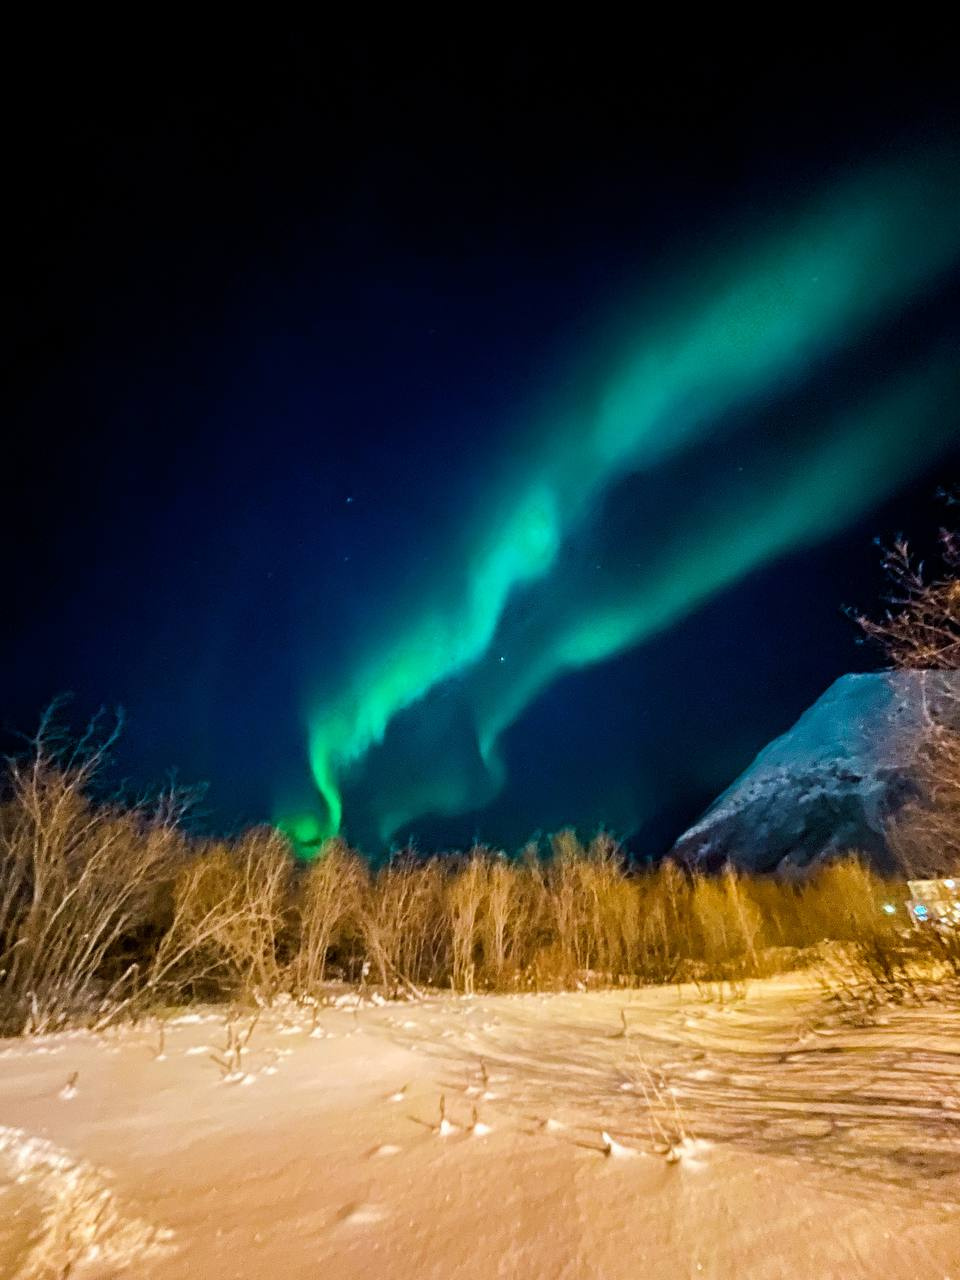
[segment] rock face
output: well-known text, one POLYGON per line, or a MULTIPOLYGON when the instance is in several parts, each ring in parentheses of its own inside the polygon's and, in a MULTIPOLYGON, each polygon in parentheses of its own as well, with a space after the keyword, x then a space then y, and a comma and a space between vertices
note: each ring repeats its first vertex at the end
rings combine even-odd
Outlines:
POLYGON ((700 821, 677 841, 670 856, 708 869, 729 862, 754 871, 786 871, 807 866, 847 851, 861 851, 881 870, 892 870, 894 861, 883 834, 886 821, 911 792, 910 770, 920 736, 931 715, 960 729, 960 672, 899 671, 845 676, 836 680, 787 732, 763 749, 748 769, 712 804, 700 821))

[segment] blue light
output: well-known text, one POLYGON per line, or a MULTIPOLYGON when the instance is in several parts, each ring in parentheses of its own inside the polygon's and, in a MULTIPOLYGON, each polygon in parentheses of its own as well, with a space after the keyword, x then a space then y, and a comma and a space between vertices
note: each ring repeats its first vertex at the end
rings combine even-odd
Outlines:
POLYGON ((928 915, 928 908, 922 903, 920 904, 916 904, 913 909, 916 917, 920 919, 926 919, 928 915))

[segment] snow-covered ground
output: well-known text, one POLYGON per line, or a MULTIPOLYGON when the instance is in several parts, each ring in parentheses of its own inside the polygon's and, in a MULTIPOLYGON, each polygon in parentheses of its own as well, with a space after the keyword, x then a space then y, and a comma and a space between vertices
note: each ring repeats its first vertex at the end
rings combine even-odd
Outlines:
POLYGON ((816 984, 797 976, 751 984, 743 1001, 727 1006, 706 1002, 690 987, 598 994, 477 998, 434 997, 419 1003, 326 1008, 315 1015, 289 1004, 263 1014, 243 1048, 247 1017, 228 1029, 219 1010, 117 1031, 0 1042, 0 1276, 61 1275, 68 1260, 89 1259, 70 1276, 127 1274, 149 1280, 379 1276, 387 1280, 449 1280, 453 1277, 583 1279, 909 1277, 960 1278, 960 1015, 931 1007, 893 1011, 885 1024, 856 1029, 821 1020, 816 984))

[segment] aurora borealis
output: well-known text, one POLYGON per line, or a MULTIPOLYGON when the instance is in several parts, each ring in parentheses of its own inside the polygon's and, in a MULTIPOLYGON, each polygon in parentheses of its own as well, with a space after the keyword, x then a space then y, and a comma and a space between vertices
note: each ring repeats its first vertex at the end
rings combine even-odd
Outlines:
MULTIPOLYGON (((500 735, 543 688, 565 670, 601 661, 667 627, 710 595, 772 558, 829 534, 926 464, 957 430, 949 409, 955 350, 937 354, 892 385, 877 386, 857 408, 819 412, 826 418, 798 445, 789 438, 790 396, 842 347, 854 345, 893 309, 933 287, 958 254, 956 158, 950 155, 922 165, 875 168, 826 191, 777 229, 755 230, 737 253, 722 244, 676 278, 667 271, 638 309, 641 318, 612 344, 623 350, 606 375, 589 377, 535 427, 512 442, 502 485, 484 495, 481 511, 450 534, 455 551, 440 580, 423 582, 405 607, 411 622, 382 628, 389 642, 359 657, 345 688, 309 704, 305 715, 313 777, 327 812, 315 824, 318 835, 338 831, 343 817, 339 775, 382 742, 391 720, 447 680, 457 679, 457 699, 471 719, 484 774, 479 784, 446 765, 408 797, 398 796, 379 822, 382 841, 425 812, 471 808, 502 781, 496 750, 500 735), (694 449, 712 435, 735 431, 736 409, 767 396, 780 433, 774 461, 763 440, 754 451, 752 492, 695 505, 692 545, 676 546, 668 528, 654 562, 637 563, 635 543, 606 554, 597 576, 564 562, 564 542, 593 519, 606 491, 625 475, 654 473, 677 453, 694 449), (509 615, 513 600, 522 598, 520 626, 509 615)), ((311 831, 310 819, 299 816, 291 825, 303 835, 311 831)))
POLYGON ((638 857, 657 855, 751 759, 837 676, 872 664, 840 610, 873 605, 880 584, 872 538, 934 531, 937 487, 954 482, 960 457, 960 95, 949 51, 931 37, 914 48, 898 27, 824 49, 643 50, 433 36, 427 43, 283 41, 276 49, 173 51, 183 75, 173 84, 158 53, 153 70, 61 60, 10 163, 19 220, 11 295, 8 522, 15 535, 0 635, 4 730, 28 730, 49 698, 73 690, 76 716, 121 703, 129 719, 115 762, 127 788, 145 788, 168 771, 209 786, 195 821, 218 831, 267 820, 284 826, 305 854, 336 830, 376 858, 409 841, 438 851, 481 841, 511 850, 562 825, 612 829, 638 857))

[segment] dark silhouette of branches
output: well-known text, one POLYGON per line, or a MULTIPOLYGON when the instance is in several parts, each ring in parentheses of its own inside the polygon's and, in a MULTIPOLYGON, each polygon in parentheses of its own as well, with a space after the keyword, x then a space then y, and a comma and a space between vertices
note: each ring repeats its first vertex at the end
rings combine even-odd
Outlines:
MULTIPOLYGON (((904 771, 914 784, 914 794, 891 819, 886 830, 890 848, 908 874, 919 879, 948 874, 960 867, 960 684, 940 674, 960 670, 960 538, 954 530, 939 529, 940 566, 933 576, 912 554, 908 543, 902 536, 884 550, 882 564, 889 586, 885 597, 887 608, 880 619, 854 615, 867 640, 878 646, 893 668, 931 672, 924 680, 921 706, 922 730, 913 759, 904 762, 904 771)), ((939 494, 950 506, 958 503, 956 490, 939 494)))
POLYGON ((883 553, 882 566, 889 583, 884 614, 878 620, 859 613, 854 615, 866 638, 878 646, 893 667, 933 670, 956 670, 960 664, 960 540, 954 531, 941 529, 939 535, 942 567, 938 576, 927 577, 924 563, 915 559, 906 540, 900 536, 883 553))

